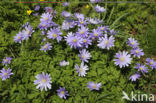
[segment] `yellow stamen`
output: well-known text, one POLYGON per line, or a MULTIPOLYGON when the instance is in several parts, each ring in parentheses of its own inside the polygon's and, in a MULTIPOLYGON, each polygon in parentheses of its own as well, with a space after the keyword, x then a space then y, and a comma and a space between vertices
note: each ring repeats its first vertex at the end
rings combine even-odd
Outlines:
POLYGON ((136 53, 139 53, 138 49, 137 51, 136 49, 136 53))
POLYGON ((131 42, 131 45, 134 45, 134 42, 131 42))
POLYGON ((73 42, 77 42, 76 38, 75 40, 74 38, 73 42))
POLYGON ((4 73, 5 76, 9 74, 8 73, 4 73))
POLYGON ((79 23, 83 24, 85 22, 82 21, 79 23))
POLYGON ((53 35, 56 39, 57 36, 58 35, 54 33, 53 35))
POLYGON ((49 20, 48 19, 46 16, 45 20, 49 20))
POLYGON ((84 60, 85 56, 84 55, 81 56, 84 60))
POLYGON ((97 37, 99 35, 96 33, 93 35, 97 37))
POLYGON ((106 39, 105 44, 108 44, 108 40, 107 41, 106 39))
POLYGON ((120 57, 120 61, 124 62, 126 60, 122 57, 120 57))
POLYGON ((96 85, 94 85, 93 87, 95 90, 96 86, 96 85))
POLYGON ((150 63, 151 65, 154 64, 152 60, 150 63))
POLYGON ((61 94, 64 94, 64 91, 61 91, 61 94))
POLYGON ((104 30, 104 27, 102 27, 101 30, 104 30))
POLYGON ((44 79, 42 79, 42 82, 45 83, 47 81, 44 79))
POLYGON ((5 62, 8 62, 8 59, 5 59, 5 62))
POLYGON ((48 47, 46 44, 45 46, 46 50, 48 47))
POLYGON ((85 32, 82 31, 79 33, 83 34, 85 32))
POLYGON ((141 68, 140 66, 140 70, 143 70, 142 66, 141 68))
POLYGON ((44 24, 41 26, 45 27, 47 25, 44 24))
POLYGON ((88 40, 83 40, 84 43, 88 42, 86 41, 88 40))
POLYGON ((78 69, 81 71, 79 72, 83 72, 83 69, 82 68, 78 69))
POLYGON ((21 36, 19 36, 18 39, 21 39, 21 36))

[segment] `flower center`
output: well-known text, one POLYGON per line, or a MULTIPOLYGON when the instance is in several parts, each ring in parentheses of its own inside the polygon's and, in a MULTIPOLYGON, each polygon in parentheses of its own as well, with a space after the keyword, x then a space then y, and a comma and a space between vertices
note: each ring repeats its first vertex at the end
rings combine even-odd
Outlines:
POLYGON ((150 63, 151 65, 154 64, 152 60, 150 63))
POLYGON ((4 73, 5 76, 9 74, 8 73, 4 73))
POLYGON ((84 43, 88 42, 86 41, 88 40, 83 40, 84 43))
POLYGON ((137 51, 136 49, 136 53, 139 53, 138 49, 137 51))
POLYGON ((41 26, 45 27, 47 25, 44 24, 41 26))
POLYGON ((68 21, 67 25, 69 26, 70 24, 68 21))
POLYGON ((84 32, 85 31, 81 31, 80 34, 83 34, 84 32))
POLYGON ((64 94, 66 92, 62 91, 61 90, 61 94, 64 94))
POLYGON ((79 72, 83 72, 83 69, 82 68, 78 69, 81 71, 79 72))
POLYGON ((96 85, 94 85, 93 87, 95 90, 96 86, 96 85))
POLYGON ((45 83, 47 81, 44 79, 42 79, 42 82, 45 83))
POLYGON ((104 27, 102 27, 101 30, 104 30, 104 27))
POLYGON ((8 62, 8 59, 5 59, 5 62, 8 62))
POLYGON ((134 45, 134 42, 131 42, 131 45, 134 45))
POLYGON ((107 41, 106 39, 105 44, 108 44, 108 40, 107 41))
POLYGON ((124 62, 126 60, 122 57, 120 57, 120 61, 124 62))
POLYGON ((27 36, 30 32, 29 29, 28 31, 27 29, 27 36))
POLYGON ((84 60, 85 56, 84 55, 81 56, 84 60))
POLYGON ((99 35, 97 33, 93 33, 95 34, 93 35, 97 37, 99 35))
POLYGON ((18 40, 21 39, 21 35, 20 37, 19 35, 18 40))
POLYGON ((83 24, 85 22, 81 21, 80 24, 83 24))
POLYGON ((46 16, 45 20, 49 20, 48 19, 46 16))
POLYGON ((49 46, 45 45, 45 49, 49 48, 47 47, 49 46))
POLYGON ((76 39, 72 39, 74 40, 72 41, 76 43, 78 41, 76 39))
POLYGON ((58 35, 54 33, 53 35, 56 39, 57 36, 58 35))
POLYGON ((141 68, 140 66, 140 70, 143 70, 142 66, 141 68))

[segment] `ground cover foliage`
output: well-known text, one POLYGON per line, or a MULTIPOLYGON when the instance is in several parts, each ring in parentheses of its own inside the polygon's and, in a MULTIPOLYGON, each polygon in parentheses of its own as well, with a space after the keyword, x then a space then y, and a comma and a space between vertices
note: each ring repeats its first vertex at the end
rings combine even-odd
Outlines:
MULTIPOLYGON (((155 44, 155 25, 155 12, 156 8, 153 4, 149 3, 137 4, 123 3, 119 4, 111 3, 104 3, 98 4, 105 8, 106 12, 100 14, 96 12, 93 8, 94 4, 90 3, 79 3, 79 1, 75 0, 75 3, 69 4, 69 7, 65 7, 60 3, 56 4, 52 4, 48 3, 40 4, 41 7, 39 12, 39 16, 33 16, 34 11, 29 16, 26 11, 29 10, 34 10, 35 4, 25 4, 9 3, 4 1, 0 3, 0 63, 6 57, 10 56, 13 58, 10 64, 4 68, 11 68, 14 74, 8 79, 4 81, 0 80, 0 102, 3 103, 71 103, 127 103, 130 101, 122 100, 123 93, 121 92, 126 91, 129 95, 132 91, 136 92, 140 91, 144 93, 156 93, 156 90, 154 85, 156 81, 155 70, 150 69, 148 73, 143 75, 135 82, 130 81, 129 77, 137 71, 133 68, 139 60, 142 64, 148 56, 149 57, 155 58, 156 53, 155 44), (54 40, 47 40, 53 45, 52 49, 46 52, 41 51, 40 48, 46 43, 42 41, 45 36, 41 35, 41 31, 37 28, 40 22, 40 16, 44 11, 44 7, 51 7, 57 11, 57 16, 52 20, 59 25, 61 25, 64 19, 61 16, 62 11, 65 10, 72 13, 78 12, 83 14, 87 17, 96 17, 104 21, 104 25, 108 25, 112 29, 113 29, 119 32, 115 36, 116 40, 115 43, 115 47, 111 48, 110 50, 98 48, 96 42, 87 49, 91 53, 92 57, 87 64, 89 68, 85 77, 79 77, 75 69, 75 64, 81 64, 81 60, 78 56, 79 50, 72 48, 67 44, 65 40, 58 42, 54 40), (127 41, 129 37, 132 37, 139 41, 140 46, 144 51, 145 55, 139 59, 138 58, 134 58, 131 65, 129 67, 121 68, 115 65, 113 60, 116 53, 124 50, 128 51, 132 50, 127 46, 126 40, 127 41), (43 72, 49 73, 52 79, 52 89, 47 91, 36 89, 36 85, 34 85, 35 76, 43 72), (29 39, 21 43, 15 43, 14 36, 22 29, 21 26, 27 22, 29 22, 35 31, 29 39), (87 87, 88 81, 101 82, 102 85, 99 91, 90 91, 87 87), (56 91, 60 86, 65 87, 69 94, 68 99, 62 99, 58 96, 56 91), (69 65, 61 68, 59 62, 64 60, 69 61, 69 65), (90 8, 85 8, 87 4, 90 8)), ((90 25, 89 29, 90 28, 96 28, 98 25, 90 25)), ((68 35, 68 32, 62 31, 64 36, 68 35)), ((1 63, 0 65, 0 70, 5 66, 1 63)), ((78 29, 72 29, 71 32, 76 32, 78 29)))

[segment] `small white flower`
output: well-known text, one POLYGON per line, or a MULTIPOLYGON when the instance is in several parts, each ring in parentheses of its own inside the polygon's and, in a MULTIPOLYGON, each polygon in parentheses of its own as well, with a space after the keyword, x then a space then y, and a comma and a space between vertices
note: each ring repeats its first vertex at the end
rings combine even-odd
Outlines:
POLYGON ((87 70, 89 70, 88 66, 86 64, 85 66, 83 61, 80 66, 80 68, 77 63, 75 66, 76 71, 77 69, 78 76, 85 76, 87 74, 86 71, 87 70))
POLYGON ((69 65, 69 62, 64 60, 60 62, 60 66, 65 66, 69 65))

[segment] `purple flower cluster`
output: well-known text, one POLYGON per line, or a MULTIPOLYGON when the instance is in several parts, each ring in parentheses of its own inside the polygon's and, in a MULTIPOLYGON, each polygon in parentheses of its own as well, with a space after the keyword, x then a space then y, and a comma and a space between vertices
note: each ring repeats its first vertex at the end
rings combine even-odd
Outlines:
POLYGON ((30 36, 31 38, 31 34, 34 32, 32 27, 29 25, 22 25, 24 26, 21 26, 25 28, 17 34, 16 35, 15 37, 14 35, 14 41, 20 43, 21 43, 22 40, 27 40, 30 36))
MULTIPOLYGON (((9 78, 10 78, 11 74, 12 75, 14 74, 12 73, 10 68, 7 69, 7 71, 4 67, 1 71, 0 69, 0 79, 1 77, 3 81, 9 78)), ((5 57, 7 58, 3 59, 3 62, 2 60, 3 65, 7 66, 7 65, 11 63, 12 58, 10 57, 5 57)))

